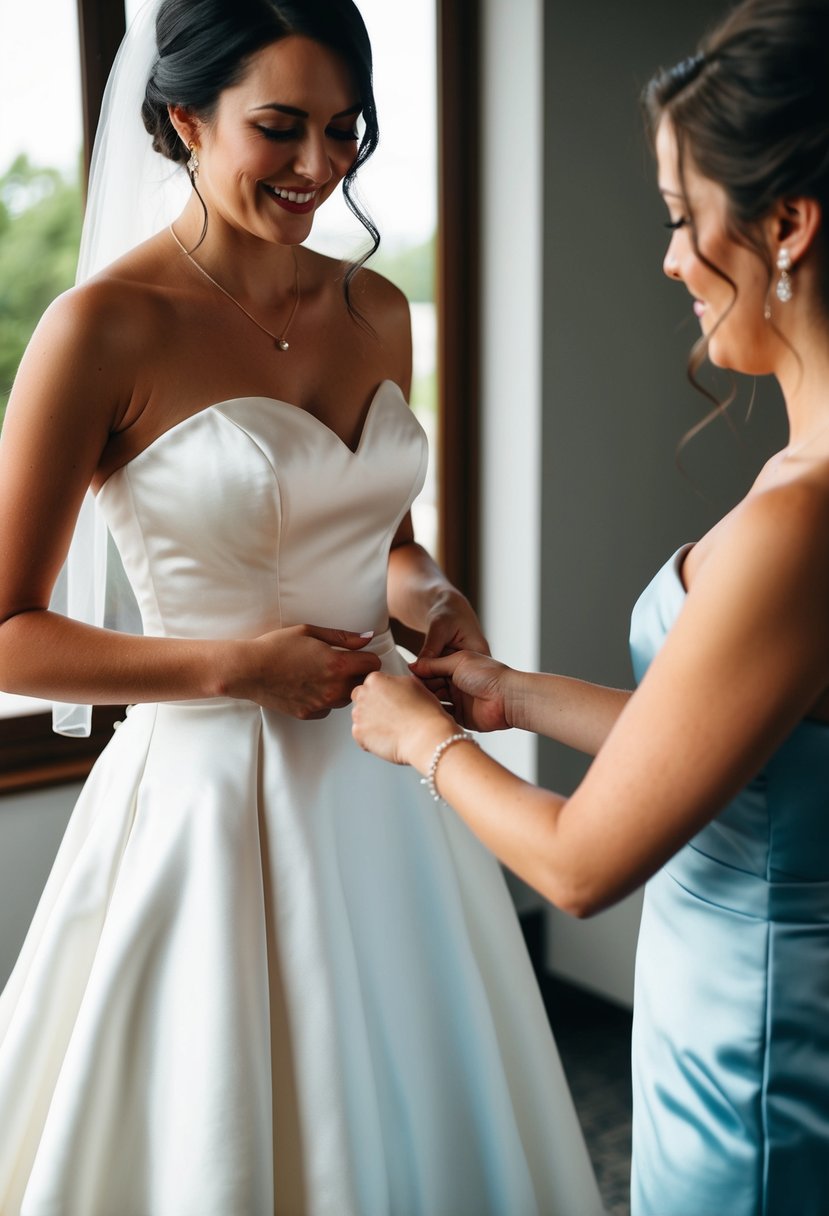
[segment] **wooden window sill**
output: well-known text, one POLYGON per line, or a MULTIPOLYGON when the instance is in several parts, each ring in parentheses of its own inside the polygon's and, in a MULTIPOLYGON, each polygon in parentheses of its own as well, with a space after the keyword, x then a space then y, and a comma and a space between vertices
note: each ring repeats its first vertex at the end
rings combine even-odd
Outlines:
POLYGON ((0 725, 0 795, 23 792, 45 787, 81 781, 87 776, 97 757, 112 735, 113 723, 123 717, 124 707, 108 706, 94 709, 92 734, 87 739, 74 739, 56 735, 51 731, 51 714, 45 713, 4 720, 0 725))

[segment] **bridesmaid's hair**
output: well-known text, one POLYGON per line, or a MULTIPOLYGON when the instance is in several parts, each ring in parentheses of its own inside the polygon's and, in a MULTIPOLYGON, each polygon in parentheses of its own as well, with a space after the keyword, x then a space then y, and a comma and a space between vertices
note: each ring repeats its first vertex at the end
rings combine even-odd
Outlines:
POLYGON ((380 246, 379 229, 354 198, 352 191, 357 171, 377 148, 379 133, 373 88, 372 51, 363 19, 351 0, 163 0, 156 19, 157 58, 151 70, 142 107, 142 118, 156 151, 175 162, 184 164, 190 156, 169 118, 168 105, 183 106, 208 123, 214 115, 222 92, 242 79, 251 56, 267 45, 292 35, 302 35, 335 51, 350 68, 357 88, 364 126, 355 160, 343 179, 343 192, 347 205, 368 232, 373 245, 364 256, 350 266, 344 284, 347 301, 352 276, 380 246))
MULTIPOLYGON (((782 198, 799 196, 815 198, 821 205, 823 221, 816 245, 822 303, 829 312, 829 0, 742 0, 702 42, 696 55, 656 74, 643 91, 643 105, 652 143, 661 119, 668 119, 677 142, 680 185, 685 193, 685 167, 689 160, 702 175, 718 183, 726 193, 728 235, 754 251, 766 267, 770 293, 775 269, 757 225, 782 198)), ((707 352, 708 338, 702 337, 692 350, 689 371, 692 381, 707 352)), ((700 254, 686 197, 691 236, 701 260, 730 284, 736 297, 737 289, 730 277, 700 254)))

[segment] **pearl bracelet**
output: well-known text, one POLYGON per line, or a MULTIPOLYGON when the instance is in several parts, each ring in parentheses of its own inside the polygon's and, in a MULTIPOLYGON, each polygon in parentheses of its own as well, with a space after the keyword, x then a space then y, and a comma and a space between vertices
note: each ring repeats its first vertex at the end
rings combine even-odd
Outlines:
POLYGON ((421 778, 420 784, 425 785, 434 801, 439 802, 443 800, 436 786, 436 774, 439 763, 445 752, 453 745, 460 742, 468 742, 478 747, 477 741, 471 733, 464 729, 450 736, 437 745, 431 759, 427 775, 421 778))

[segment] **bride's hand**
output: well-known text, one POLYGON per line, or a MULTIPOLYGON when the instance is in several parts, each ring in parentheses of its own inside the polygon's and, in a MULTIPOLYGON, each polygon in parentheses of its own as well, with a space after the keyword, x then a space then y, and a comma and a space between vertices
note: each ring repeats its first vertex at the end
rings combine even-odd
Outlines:
POLYGON ((512 669, 484 654, 464 651, 437 658, 419 658, 410 668, 431 689, 447 689, 441 698, 452 702, 455 719, 463 726, 483 732, 509 728, 507 705, 510 677, 515 674, 512 669))
POLYGON ((244 649, 235 674, 227 683, 227 695, 254 701, 268 709, 276 710, 300 719, 318 719, 326 716, 332 709, 347 706, 353 689, 370 673, 380 668, 380 660, 373 652, 361 653, 373 636, 305 624, 276 630, 241 645, 244 649))
MULTIPOLYGON (((489 647, 477 617, 468 600, 454 588, 449 588, 436 598, 429 612, 426 636, 418 656, 418 661, 428 660, 466 650, 489 654, 489 647)), ((459 719, 461 709, 456 691, 445 677, 437 674, 433 677, 421 676, 430 691, 442 702, 452 704, 459 719)))
POLYGON ((416 755, 431 755, 436 745, 456 731, 455 724, 436 699, 419 681, 407 676, 393 676, 383 673, 369 675, 363 684, 353 690, 352 734, 359 745, 382 759, 398 764, 412 763, 416 755))
POLYGON ((471 650, 488 655, 489 647, 476 614, 468 600, 456 588, 448 588, 436 597, 429 611, 425 639, 418 658, 429 658, 452 653, 461 650, 471 650))

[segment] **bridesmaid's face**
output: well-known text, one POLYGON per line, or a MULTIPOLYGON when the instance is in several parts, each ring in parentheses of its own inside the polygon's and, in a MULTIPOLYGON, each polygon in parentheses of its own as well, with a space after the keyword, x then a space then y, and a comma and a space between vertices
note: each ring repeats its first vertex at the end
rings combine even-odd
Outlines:
POLYGON ((676 139, 669 120, 663 119, 657 133, 656 149, 659 172, 659 186, 670 215, 671 240, 663 261, 663 269, 670 278, 682 282, 693 298, 693 311, 709 341, 708 356, 715 365, 751 374, 765 374, 771 371, 770 329, 764 313, 768 292, 768 270, 756 252, 737 240, 729 233, 727 196, 720 184, 700 174, 685 151, 682 177, 680 177, 676 139))
POLYGON ((350 68, 335 52, 307 38, 292 35, 254 53, 242 81, 222 92, 213 121, 200 125, 195 138, 199 151, 199 188, 210 210, 216 210, 228 223, 280 244, 302 243, 310 231, 316 209, 332 194, 354 161, 358 146, 357 121, 361 110, 350 68))

